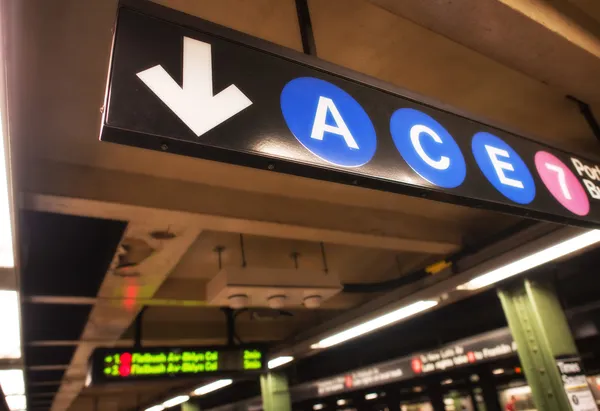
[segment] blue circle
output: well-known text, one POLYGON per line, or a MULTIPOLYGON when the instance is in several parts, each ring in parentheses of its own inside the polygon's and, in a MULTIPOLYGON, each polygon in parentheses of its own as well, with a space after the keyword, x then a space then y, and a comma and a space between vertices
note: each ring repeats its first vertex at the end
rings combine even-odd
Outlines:
POLYGON ((454 139, 443 126, 427 114, 411 108, 402 108, 393 113, 390 122, 390 131, 395 144, 402 157, 415 172, 432 184, 445 188, 454 188, 462 184, 466 176, 466 163, 461 151, 454 139))
POLYGON ((281 109, 285 120, 289 128, 299 142, 314 155, 327 162, 344 167, 356 167, 366 164, 375 154, 377 143, 376 132, 368 115, 356 100, 342 89, 326 81, 309 77, 301 77, 288 82, 283 89, 280 98, 281 109), (313 132, 315 127, 319 138, 314 138, 313 132), (326 116, 318 117, 318 111, 326 116))
POLYGON ((536 188, 532 175, 524 162, 514 149, 497 136, 486 132, 477 132, 472 139, 472 152, 479 167, 485 176, 499 192, 509 199, 520 204, 529 204, 535 198, 536 188), (495 161, 496 165, 492 162, 495 161))

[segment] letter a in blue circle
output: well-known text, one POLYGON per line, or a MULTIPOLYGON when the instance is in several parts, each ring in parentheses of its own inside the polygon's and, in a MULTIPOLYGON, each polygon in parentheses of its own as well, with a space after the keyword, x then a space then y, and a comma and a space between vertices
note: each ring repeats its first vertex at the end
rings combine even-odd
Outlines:
POLYGON ((536 190, 533 178, 529 170, 524 162, 514 149, 497 136, 486 132, 477 132, 472 139, 472 151, 476 161, 485 176, 499 192, 509 199, 520 204, 528 204, 535 198, 536 190))
POLYGON ((356 167, 366 164, 373 156, 376 150, 377 143, 375 130, 368 115, 356 100, 342 89, 326 81, 310 77, 296 78, 285 85, 280 97, 280 102, 283 115, 289 128, 299 142, 314 155, 327 162, 344 167, 356 167))
POLYGON ((461 185, 466 176, 466 164, 460 149, 453 138, 443 126, 427 114, 411 108, 403 108, 394 112, 390 121, 390 131, 395 144, 402 157, 415 172, 430 183, 443 188, 453 188, 461 185))

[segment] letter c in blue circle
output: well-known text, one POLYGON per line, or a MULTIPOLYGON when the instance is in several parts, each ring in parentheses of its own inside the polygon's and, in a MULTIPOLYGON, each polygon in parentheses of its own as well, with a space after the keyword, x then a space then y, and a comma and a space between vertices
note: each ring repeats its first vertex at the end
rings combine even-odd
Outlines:
POLYGON ((310 77, 295 78, 287 83, 283 89, 280 98, 281 110, 288 127, 299 142, 314 155, 327 162, 338 166, 349 167, 356 167, 366 164, 375 154, 377 143, 376 133, 370 118, 358 102, 346 92, 337 86, 326 81, 310 77))
POLYGON ((420 176, 432 184, 444 188, 455 188, 462 184, 466 176, 466 164, 461 151, 454 139, 443 126, 427 114, 411 108, 403 108, 397 110, 392 116, 390 122, 390 131, 394 142, 401 155, 411 168, 420 176))

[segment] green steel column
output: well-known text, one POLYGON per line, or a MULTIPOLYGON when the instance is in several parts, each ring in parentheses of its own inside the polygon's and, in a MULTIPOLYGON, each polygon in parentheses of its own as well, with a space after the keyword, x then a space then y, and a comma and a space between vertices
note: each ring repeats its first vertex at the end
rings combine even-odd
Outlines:
POLYGON ((446 408, 444 402, 444 396, 441 388, 440 381, 436 380, 431 382, 427 387, 426 394, 429 399, 431 406, 434 411, 445 411, 446 408))
POLYGON ((261 375, 260 379, 261 387, 261 392, 263 404, 263 411, 291 411, 291 402, 287 379, 283 374, 269 373, 267 374, 261 375))
POLYGON ((556 363, 555 357, 563 355, 577 355, 577 350, 565 316, 553 288, 549 283, 533 282, 526 280, 522 286, 508 290, 502 290, 498 293, 510 328, 518 348, 518 353, 527 381, 531 388, 534 401, 538 410, 551 411, 563 411, 571 409, 568 399, 564 391, 562 381, 556 363))
POLYGON ((501 411, 501 408, 498 396, 498 393, 496 385, 491 373, 488 367, 481 366, 477 371, 479 378, 478 384, 481 389, 481 394, 483 398, 485 406, 483 410, 479 411, 501 411))
POLYGON ((201 411, 201 410, 200 406, 189 401, 187 402, 182 404, 181 409, 181 411, 201 411))

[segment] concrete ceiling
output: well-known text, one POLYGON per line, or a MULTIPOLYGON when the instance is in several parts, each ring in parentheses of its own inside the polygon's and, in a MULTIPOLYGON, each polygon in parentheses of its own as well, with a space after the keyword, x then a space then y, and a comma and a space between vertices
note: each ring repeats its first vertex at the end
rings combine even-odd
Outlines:
MULTIPOLYGON (((248 263, 263 267, 294 267, 289 253, 299 251, 301 267, 321 268, 320 241, 326 244, 328 263, 348 283, 372 282, 390 279, 431 262, 514 224, 516 218, 425 200, 99 142, 98 138, 116 5, 114 0, 7 1, 10 16, 8 29, 11 141, 16 189, 22 194, 20 206, 34 215, 46 212, 126 222, 123 238, 149 239, 151 231, 171 230, 177 239, 154 244, 158 252, 138 266, 142 276, 133 281, 113 276, 110 265, 104 266, 89 296, 74 291, 60 293, 60 283, 49 296, 38 291, 27 296, 31 306, 84 305, 80 336, 56 341, 30 340, 38 347, 68 346, 68 358, 57 381, 37 380, 35 384, 52 382, 59 394, 45 397, 38 409, 67 410, 90 409, 90 398, 109 394, 113 400, 100 404, 99 410, 123 410, 161 395, 155 386, 143 388, 140 394, 83 389, 83 376, 90 351, 99 344, 130 343, 132 322, 142 305, 151 305, 145 315, 145 343, 177 342, 216 343, 226 338, 222 312, 200 303, 206 282, 218 272, 214 247, 224 245, 223 265, 240 264, 238 233, 245 233, 248 263), (189 306, 166 306, 168 301, 187 301, 189 306), (135 296, 126 297, 127 289, 138 286, 135 296)), ((463 2, 421 2, 373 0, 309 0, 318 57, 379 78, 552 145, 593 156, 599 154, 598 145, 575 105, 564 96, 570 93, 600 108, 600 67, 596 32, 591 23, 599 19, 595 1, 573 0, 552 15, 556 20, 542 22, 508 1, 488 0, 466 10, 463 2), (572 24, 557 30, 560 17, 568 16, 572 24)), ((294 0, 163 0, 157 2, 299 51, 301 44, 294 0)), ((361 294, 340 294, 318 311, 292 310, 295 316, 264 323, 245 315, 239 318, 239 335, 244 340, 281 340, 316 325, 373 297, 361 294)), ((85 243, 100 250, 106 243, 85 243)))
POLYGON ((592 104, 600 104, 600 88, 592 86, 600 74, 600 26, 594 18, 566 0, 552 1, 486 0, 474 2, 439 0, 427 2, 384 0, 375 0, 371 2, 468 48, 548 85, 564 95, 569 94, 592 104))
MULTIPOLYGON (((440 0, 431 2, 339 0, 327 1, 311 0, 312 19, 319 57, 387 81, 504 126, 519 131, 524 135, 575 152, 599 153, 598 143, 573 103, 565 99, 565 94, 572 94, 585 101, 590 94, 595 98, 587 103, 596 105, 596 112, 600 112, 599 90, 600 60, 569 43, 559 36, 550 36, 548 28, 533 23, 527 18, 495 0, 473 2, 440 0), (560 80, 561 88, 545 80, 544 72, 560 80), (547 50, 548 57, 531 59, 531 53, 539 54, 547 50), (589 74, 564 72, 577 68, 589 74), (582 56, 575 61, 567 52, 582 56)), ((595 50, 600 47, 598 37, 586 32, 595 50)))

